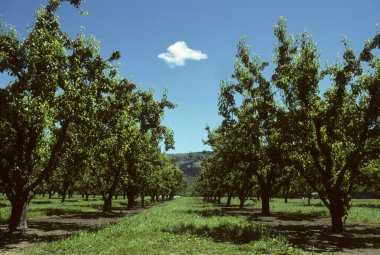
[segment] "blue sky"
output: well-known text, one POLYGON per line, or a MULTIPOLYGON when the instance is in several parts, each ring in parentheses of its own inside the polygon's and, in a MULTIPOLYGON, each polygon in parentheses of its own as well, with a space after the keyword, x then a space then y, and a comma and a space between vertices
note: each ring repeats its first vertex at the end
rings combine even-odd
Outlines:
MULTIPOLYGON (((169 92, 169 99, 178 105, 176 109, 167 112, 164 122, 175 131, 176 150, 168 153, 208 150, 202 141, 207 135, 205 129, 207 123, 212 129, 217 127, 221 119, 217 113, 217 100, 220 80, 227 79, 232 75, 237 41, 241 36, 245 36, 253 51, 259 54, 263 60, 270 60, 276 43, 273 33, 273 27, 281 15, 287 19, 289 32, 295 34, 307 31, 313 35, 322 54, 322 59, 332 63, 344 51, 341 42, 344 35, 348 37, 349 43, 356 53, 360 51, 365 41, 375 35, 377 25, 380 21, 380 0, 363 0, 359 1, 341 0, 332 1, 326 0, 313 1, 297 0, 290 1, 206 0, 157 0, 145 1, 111 0, 105 1, 87 0, 82 8, 90 14, 86 16, 79 15, 75 9, 64 4, 58 14, 64 30, 74 37, 83 26, 87 34, 92 34, 100 41, 102 54, 106 56, 115 50, 121 51, 120 70, 123 76, 131 79, 144 88, 154 88, 156 95, 160 96, 165 87, 169 92), (171 49, 181 56, 187 56, 194 59, 184 60, 176 54, 159 55, 167 52, 168 47, 176 43, 171 49)), ((46 4, 48 0, 0 0, 0 13, 2 20, 15 26, 23 38, 27 35, 26 25, 34 22, 34 13, 42 4, 46 4)), ((4 87, 7 82, 7 76, 0 75, 0 86, 4 87)))

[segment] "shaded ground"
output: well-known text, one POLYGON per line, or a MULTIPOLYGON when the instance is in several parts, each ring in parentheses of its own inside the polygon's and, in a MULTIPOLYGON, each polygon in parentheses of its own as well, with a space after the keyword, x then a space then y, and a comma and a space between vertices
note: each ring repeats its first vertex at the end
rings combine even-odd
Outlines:
POLYGON ((118 221, 127 215, 133 215, 146 210, 139 207, 136 207, 130 210, 125 210, 125 208, 113 208, 113 213, 103 214, 101 211, 97 212, 86 212, 73 214, 57 215, 45 218, 28 220, 28 230, 24 232, 18 232, 9 236, 6 230, 7 226, 4 222, 0 223, 0 254, 6 255, 21 254, 28 250, 35 245, 42 242, 51 242, 68 236, 76 233, 82 230, 91 231, 97 231, 106 225, 111 224, 118 221))
POLYGON ((239 215, 247 217, 252 222, 272 227, 273 233, 277 233, 287 238, 290 243, 308 252, 342 254, 349 254, 376 255, 380 254, 380 225, 374 224, 366 224, 347 222, 345 226, 346 230, 343 234, 335 234, 330 231, 331 222, 329 218, 324 217, 317 213, 310 214, 300 213, 281 213, 275 212, 270 216, 261 216, 261 210, 253 207, 247 207, 242 210, 235 206, 226 207, 223 205, 216 205, 222 210, 212 210, 208 213, 203 212, 202 216, 207 217, 214 215, 239 215))

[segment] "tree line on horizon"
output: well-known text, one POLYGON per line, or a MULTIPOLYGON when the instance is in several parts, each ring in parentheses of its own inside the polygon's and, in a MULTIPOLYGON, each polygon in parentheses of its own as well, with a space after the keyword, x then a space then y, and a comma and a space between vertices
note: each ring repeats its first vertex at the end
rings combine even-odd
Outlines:
POLYGON ((195 184, 196 191, 205 198, 216 199, 226 196, 228 206, 232 197, 238 197, 242 208, 246 199, 258 194, 262 204, 262 215, 270 215, 270 198, 277 194, 287 197, 292 188, 305 193, 317 192, 323 204, 330 211, 332 232, 344 232, 344 222, 350 208, 350 202, 353 192, 362 188, 380 191, 380 58, 378 52, 380 45, 380 29, 373 38, 366 42, 362 51, 357 57, 345 38, 343 42, 344 48, 343 59, 339 59, 332 65, 322 65, 316 43, 308 32, 294 36, 288 33, 285 19, 281 18, 273 30, 278 42, 273 55, 273 72, 270 78, 265 75, 269 62, 260 60, 259 55, 252 55, 251 50, 243 38, 239 41, 232 79, 220 82, 218 109, 223 121, 214 131, 207 127, 208 139, 204 142, 212 148, 213 153, 202 161, 201 172, 195 184), (320 84, 330 80, 330 85, 322 94, 320 84))
POLYGON ((11 213, 8 224, 10 232, 27 228, 27 212, 28 204, 36 194, 59 193, 63 203, 67 195, 75 193, 82 194, 86 199, 91 194, 102 195, 104 201, 103 212, 110 212, 112 208, 112 198, 118 194, 124 194, 128 200, 128 208, 132 207, 137 196, 141 198, 142 207, 146 196, 150 196, 152 200, 157 200, 160 195, 162 199, 172 199, 174 195, 184 189, 186 185, 183 174, 167 156, 160 151, 163 145, 166 150, 174 148, 173 132, 161 123, 166 109, 172 109, 176 106, 167 99, 166 90, 161 100, 156 100, 152 90, 144 91, 120 75, 115 63, 122 55, 116 50, 109 58, 104 58, 99 51, 99 44, 93 36, 88 37, 82 32, 73 39, 61 29, 56 13, 62 3, 67 2, 80 10, 81 0, 49 0, 48 4, 36 13, 36 21, 29 29, 29 33, 25 39, 20 39, 16 29, 5 23, 0 23, 0 72, 8 74, 12 79, 8 85, 0 91, 0 188, 6 195, 11 205, 11 213))

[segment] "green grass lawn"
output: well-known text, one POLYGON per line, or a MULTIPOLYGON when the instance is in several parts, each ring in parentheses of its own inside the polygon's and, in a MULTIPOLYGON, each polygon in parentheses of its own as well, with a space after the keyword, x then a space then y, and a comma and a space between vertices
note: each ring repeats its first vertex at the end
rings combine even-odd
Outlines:
POLYGON ((118 223, 107 227, 95 233, 83 232, 64 240, 41 245, 29 254, 299 254, 300 250, 293 249, 283 238, 269 234, 265 227, 248 222, 244 217, 232 216, 222 216, 219 209, 196 198, 181 198, 154 207, 138 215, 124 219, 118 223))

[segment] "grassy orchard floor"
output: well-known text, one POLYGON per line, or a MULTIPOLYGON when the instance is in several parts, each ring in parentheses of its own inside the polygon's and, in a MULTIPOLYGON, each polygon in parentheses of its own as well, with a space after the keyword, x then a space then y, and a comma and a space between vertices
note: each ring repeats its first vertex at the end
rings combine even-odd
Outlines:
MULTIPOLYGON (((28 208, 28 219, 39 219, 51 216, 56 216, 68 214, 72 214, 92 212, 98 212, 102 209, 103 201, 100 196, 96 196, 95 198, 91 196, 88 201, 84 201, 84 199, 80 196, 75 195, 71 198, 66 199, 64 203, 61 203, 61 198, 54 196, 50 199, 46 196, 47 197, 38 196, 32 200, 28 208)), ((10 204, 6 197, 0 195, 0 223, 5 224, 10 215, 11 209, 10 204)), ((114 199, 112 204, 114 209, 125 207, 127 205, 127 201, 121 197, 118 199, 114 199)), ((149 206, 149 200, 145 204, 149 206)))
MULTIPOLYGON (((37 197, 32 200, 29 206, 28 221, 28 230, 24 232, 16 232, 10 236, 7 233, 7 219, 10 213, 10 205, 8 201, 0 195, 0 254, 8 255, 21 254, 42 243, 55 241, 72 235, 81 231, 86 231, 95 232, 109 224, 113 224, 125 217, 131 217, 132 215, 140 213, 145 210, 139 207, 138 203, 131 209, 127 209, 127 201, 121 197, 113 201, 113 212, 105 214, 101 210, 103 203, 101 197, 90 197, 89 201, 85 201, 81 196, 75 196, 61 203, 59 197, 53 197, 51 200, 46 197, 37 197)), ((145 205, 149 208, 152 204, 147 200, 145 205)))
POLYGON ((265 227, 250 223, 245 217, 220 215, 220 210, 212 205, 204 203, 196 198, 180 198, 154 207, 140 214, 123 220, 117 224, 105 228, 95 233, 88 233, 84 232, 61 241, 45 244, 40 246, 29 254, 298 254, 301 252, 294 249, 282 238, 270 235, 265 227))
MULTIPOLYGON (((314 199, 311 206, 306 205, 307 201, 299 199, 292 199, 286 204, 280 199, 273 199, 271 203, 272 216, 263 218, 260 214, 260 202, 246 201, 247 209, 238 210, 238 200, 233 200, 233 205, 227 208, 223 205, 212 205, 195 198, 183 198, 153 207, 143 213, 137 206, 133 211, 125 211, 126 201, 122 199, 114 200, 113 205, 114 214, 104 215, 100 212, 103 202, 100 197, 92 198, 86 202, 78 195, 61 204, 59 198, 36 197, 31 203, 29 211, 30 227, 29 239, 22 235, 9 250, 9 242, 0 240, 0 254, 5 249, 12 252, 4 254, 18 254, 25 251, 35 254, 298 254, 304 251, 337 252, 352 254, 377 254, 380 247, 380 200, 354 200, 347 223, 347 233, 339 235, 329 233, 330 222, 327 210, 321 205, 319 200, 314 199), (20 244, 26 240, 32 244, 20 250, 20 244), (82 229, 90 231, 73 235, 71 234, 82 229), (67 236, 72 236, 57 242, 50 242, 67 236), (104 224, 121 221, 112 225, 103 226, 104 224), (36 236, 34 230, 45 237, 36 236), (139 213, 131 218, 134 213, 139 213), (122 219, 125 214, 130 214, 122 219), (37 242, 49 242, 45 244, 37 242)), ((5 221, 9 214, 10 208, 7 200, 0 195, 0 220, 5 228, 5 221)))
POLYGON ((317 199, 313 199, 310 206, 307 205, 307 201, 299 199, 289 200, 289 203, 284 203, 283 199, 273 199, 271 202, 271 216, 261 216, 261 201, 247 201, 247 205, 242 211, 238 207, 238 200, 233 200, 232 207, 227 207, 223 204, 217 205, 221 210, 222 214, 227 215, 238 215, 245 216, 250 222, 261 223, 274 232, 284 237, 293 245, 305 251, 312 252, 320 252, 332 254, 367 254, 375 255, 379 254, 380 248, 380 199, 353 199, 352 206, 345 225, 346 232, 339 234, 335 234, 331 232, 331 221, 328 211, 317 199))
MULTIPOLYGON (((307 200, 299 199, 288 199, 288 203, 284 203, 284 199, 273 198, 270 203, 271 212, 276 213, 276 212, 287 213, 295 213, 306 214, 324 217, 329 217, 329 213, 328 210, 322 203, 319 199, 311 199, 311 206, 307 205, 307 200)), ((375 224, 380 224, 380 199, 352 199, 351 206, 347 219, 348 222, 364 223, 375 224)), ((245 206, 254 208, 261 209, 261 201, 257 201, 247 200, 245 206)), ((239 205, 239 200, 236 198, 231 201, 231 205, 239 205)), ((226 198, 222 198, 222 203, 226 203, 226 198)))

